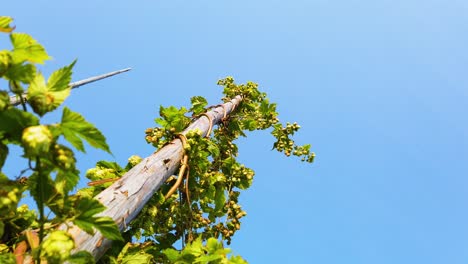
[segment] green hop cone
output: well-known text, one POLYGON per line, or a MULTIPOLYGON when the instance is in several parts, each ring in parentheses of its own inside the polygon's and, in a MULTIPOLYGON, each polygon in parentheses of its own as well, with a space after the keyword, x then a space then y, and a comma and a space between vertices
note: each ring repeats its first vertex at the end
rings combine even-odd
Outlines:
POLYGON ((94 181, 103 179, 114 178, 118 176, 114 169, 97 167, 96 168, 92 168, 87 170, 86 175, 87 178, 94 181))
POLYGON ((28 102, 36 113, 37 113, 41 116, 50 111, 49 107, 48 107, 51 103, 52 102, 51 98, 43 94, 39 94, 34 96, 28 97, 28 102))
POLYGON ((22 195, 22 191, 19 186, 17 186, 15 182, 7 180, 0 182, 0 218, 9 218, 15 215, 17 205, 22 195))
POLYGON ((73 151, 69 148, 65 146, 59 144, 55 144, 54 147, 54 160, 59 167, 65 170, 74 169, 76 161, 73 151))
POLYGON ((47 263, 51 264, 54 263, 61 263, 65 260, 70 256, 70 252, 75 246, 74 242, 72 238, 69 234, 64 231, 57 230, 52 232, 46 239, 43 243, 41 247, 42 247, 41 256, 47 259, 47 263))
POLYGON ((43 155, 48 152, 53 139, 52 135, 50 131, 47 126, 41 125, 36 126, 32 126, 24 129, 22 137, 22 141, 26 156, 33 157, 43 155))
POLYGON ((7 109, 10 105, 10 98, 8 94, 8 92, 4 91, 0 91, 0 111, 3 111, 7 109))
POLYGON ((126 166, 126 168, 127 170, 132 168, 142 161, 142 158, 140 156, 136 155, 132 155, 132 156, 128 158, 128 162, 126 166))
POLYGON ((24 226, 32 226, 35 221, 37 216, 34 210, 30 210, 28 206, 29 205, 24 204, 16 208, 16 217, 21 219, 20 223, 24 226))

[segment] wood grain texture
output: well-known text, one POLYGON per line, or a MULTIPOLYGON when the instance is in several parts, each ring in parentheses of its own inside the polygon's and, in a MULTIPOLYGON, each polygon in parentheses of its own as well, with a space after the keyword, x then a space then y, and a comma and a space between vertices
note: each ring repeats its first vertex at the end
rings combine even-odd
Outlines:
MULTIPOLYGON (((95 197, 108 208, 99 216, 108 216, 112 217, 119 227, 121 231, 125 229, 130 222, 135 218, 152 196, 169 177, 174 174, 179 165, 183 155, 183 147, 180 139, 175 139, 155 153, 144 159, 124 175, 120 179, 95 197)), ((97 260, 101 257, 111 245, 111 241, 103 237, 100 232, 96 232, 93 237, 72 224, 68 224, 68 229, 65 224, 60 228, 68 231, 75 240, 76 247, 74 252, 85 250, 90 252, 97 260)), ((210 116, 214 125, 219 124, 226 112, 227 115, 239 104, 242 98, 239 96, 224 104, 224 108, 220 106, 211 109, 206 114, 210 116)), ((190 130, 198 129, 202 131, 204 136, 208 131, 210 120, 205 116, 201 116, 192 122, 183 132, 184 136, 190 130)))

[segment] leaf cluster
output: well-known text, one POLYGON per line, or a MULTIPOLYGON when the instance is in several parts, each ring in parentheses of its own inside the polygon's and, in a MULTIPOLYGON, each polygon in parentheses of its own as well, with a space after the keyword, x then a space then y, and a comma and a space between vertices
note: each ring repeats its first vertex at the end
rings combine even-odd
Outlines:
MULTIPOLYGON (((71 253, 76 244, 66 231, 68 222, 91 234, 97 230, 106 237, 115 241, 112 247, 102 259, 101 263, 247 263, 239 256, 229 256, 230 250, 224 247, 223 242, 230 244, 233 236, 241 227, 241 220, 246 214, 239 202, 240 194, 252 185, 255 175, 254 171, 238 161, 237 138, 246 136, 249 131, 270 129, 274 139, 273 148, 287 156, 293 155, 300 157, 302 161, 313 162, 315 154, 310 151, 310 145, 297 145, 291 136, 301 128, 295 123, 280 124, 275 102, 271 104, 265 93, 260 91, 256 83, 236 84, 231 76, 217 82, 223 88, 224 103, 239 96, 243 99, 206 138, 199 130, 184 132, 188 142, 184 150, 188 157, 187 172, 178 176, 171 176, 152 197, 135 220, 121 234, 111 218, 98 215, 106 208, 93 197, 142 160, 139 156, 131 156, 127 165, 123 167, 114 162, 100 161, 85 174, 94 184, 71 195, 79 180, 74 150, 85 152, 85 142, 91 146, 111 153, 103 134, 80 114, 63 106, 61 121, 53 124, 43 124, 41 118, 48 113, 57 110, 69 96, 72 73, 76 61, 54 72, 46 79, 38 69, 36 64, 42 64, 50 58, 42 45, 26 33, 15 33, 9 17, 0 17, 0 31, 9 34, 13 49, 0 51, 0 76, 8 89, 0 88, 0 263, 15 263, 15 256, 30 256, 37 262, 45 260, 49 263, 93 263, 95 259, 87 252, 71 253), (2 174, 1 170, 8 156, 11 145, 22 147, 26 168, 16 176, 2 174), (37 205, 37 211, 31 210, 25 205, 17 206, 26 190, 30 193, 37 205), (183 183, 173 195, 166 195, 178 178, 184 176, 183 183), (20 101, 21 109, 12 104, 16 101, 20 101)), ((159 117, 154 120, 158 126, 146 129, 144 138, 158 150, 174 139, 187 128, 191 121, 198 118, 210 110, 206 99, 200 96, 191 97, 191 107, 160 107, 159 117)))
MULTIPOLYGON (((178 242, 201 245, 202 241, 215 241, 219 239, 230 244, 232 236, 241 228, 241 220, 246 214, 239 203, 239 197, 242 191, 251 187, 255 172, 237 160, 238 148, 235 142, 240 136, 246 136, 247 131, 271 129, 275 140, 272 147, 288 156, 292 154, 299 157, 304 161, 312 162, 315 155, 310 150, 310 145, 297 146, 291 136, 299 130, 299 125, 287 123, 284 127, 279 121, 275 103, 270 103, 265 93, 258 90, 258 85, 252 82, 245 84, 235 84, 232 76, 218 81, 223 88, 225 103, 237 96, 241 96, 242 100, 235 110, 214 129, 212 137, 203 137, 201 131, 193 130, 186 133, 188 145, 184 148, 188 158, 189 172, 184 184, 179 187, 179 191, 166 199, 165 195, 176 180, 176 176, 171 176, 147 204, 138 217, 130 225, 128 234, 138 240, 145 240, 156 251, 162 251, 166 257, 159 259, 171 262, 189 263, 195 261, 195 256, 184 257, 188 246, 181 251, 177 251, 175 246, 178 242)), ((207 102, 202 96, 191 97, 191 108, 160 107, 160 116, 155 121, 160 126, 147 129, 145 139, 158 149, 171 141, 189 125, 191 119, 195 119, 211 108, 206 108, 207 102)))
POLYGON ((15 33, 11 17, 0 17, 0 32, 9 33, 12 50, 0 50, 0 77, 3 81, 0 85, 0 257, 1 263, 10 263, 13 255, 22 258, 29 254, 37 263, 44 259, 49 263, 60 263, 64 261, 79 263, 89 259, 89 253, 79 252, 73 255, 70 253, 74 246, 74 240, 64 231, 68 223, 72 223, 91 234, 97 230, 110 239, 123 240, 115 223, 111 218, 98 216, 105 208, 101 203, 89 196, 71 194, 79 180, 79 171, 76 167, 76 160, 73 148, 79 151, 85 152, 84 141, 91 146, 111 153, 103 134, 80 114, 64 106, 60 122, 49 124, 42 124, 42 117, 48 113, 57 110, 69 95, 71 89, 69 85, 75 61, 68 65, 55 71, 46 79, 38 69, 37 64, 42 64, 50 58, 43 46, 27 33, 15 33), (26 167, 16 175, 6 175, 1 171, 8 157, 11 145, 17 145, 22 149, 26 167), (17 206, 26 190, 30 193, 37 206, 37 211, 31 210, 25 205, 17 206), (22 108, 17 108, 13 103, 19 100, 22 108))

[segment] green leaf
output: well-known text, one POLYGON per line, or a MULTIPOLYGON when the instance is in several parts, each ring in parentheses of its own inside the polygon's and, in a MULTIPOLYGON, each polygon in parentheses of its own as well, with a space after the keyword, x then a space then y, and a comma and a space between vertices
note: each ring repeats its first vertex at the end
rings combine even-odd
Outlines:
POLYGON ((171 263, 173 263, 177 261, 180 255, 180 252, 172 248, 166 248, 168 249, 164 249, 162 252, 168 259, 171 263))
POLYGON ((72 74, 72 70, 76 62, 76 60, 74 60, 71 64, 53 72, 52 74, 49 78, 47 82, 47 86, 50 91, 61 91, 65 90, 69 88, 69 84, 71 81, 72 74))
POLYGON ((106 140, 102 133, 90 123, 85 120, 83 116, 78 113, 72 111, 68 108, 66 106, 63 110, 62 119, 60 126, 63 134, 66 140, 70 142, 75 148, 85 153, 85 150, 83 144, 82 139, 86 140, 90 145, 96 148, 101 149, 111 154, 109 147, 106 142, 106 140))
POLYGON ((182 251, 181 253, 181 257, 186 258, 184 257, 188 255, 196 257, 200 256, 204 254, 201 235, 198 238, 191 243, 187 245, 186 246, 182 251))
MULTIPOLYGON (((137 264, 142 263, 152 263, 153 256, 145 251, 148 247, 152 247, 149 245, 143 246, 140 244, 133 244, 129 242, 124 245, 123 248, 119 249, 120 250, 115 253, 118 253, 118 256, 115 263, 137 264)), ((113 247, 111 250, 114 248, 115 244, 114 242, 113 247)))
POLYGON ((97 200, 93 198, 83 197, 81 197, 77 204, 76 208, 79 213, 78 219, 85 219, 90 218, 106 209, 107 208, 103 205, 97 200))
POLYGON ((241 256, 233 256, 229 259, 229 263, 232 264, 248 264, 248 262, 244 260, 241 256))
POLYGON ((123 169, 119 164, 115 162, 111 162, 102 160, 103 161, 99 161, 96 163, 96 167, 107 168, 112 169, 117 173, 123 171, 123 169))
POLYGON ((256 121, 251 119, 246 119, 248 120, 244 120, 242 124, 244 128, 250 131, 254 131, 257 127, 257 123, 256 121))
POLYGON ((193 112, 193 115, 198 115, 205 112, 206 111, 205 108, 207 104, 208 104, 206 99, 204 97, 200 96, 195 96, 191 98, 191 103, 192 105, 189 111, 193 112))
POLYGON ((63 182, 63 189, 59 191, 65 194, 72 190, 78 183, 80 178, 79 173, 79 171, 75 170, 70 171, 70 170, 65 171, 63 170, 59 170, 56 177, 55 182, 58 183, 63 182))
POLYGON ((74 264, 94 264, 95 262, 94 258, 91 253, 90 253, 86 251, 80 251, 70 256, 67 260, 69 263, 74 264))
POLYGON ((147 264, 152 263, 153 257, 153 256, 147 253, 141 252, 137 252, 139 253, 136 253, 128 255, 125 256, 120 263, 123 264, 147 264))
POLYGON ((34 112, 41 116, 45 114, 54 110, 63 103, 70 93, 70 89, 59 91, 53 91, 49 90, 45 82, 43 75, 39 73, 35 75, 35 76, 29 86, 27 98, 28 98, 28 102, 32 107, 34 112))
POLYGON ((0 16, 0 32, 8 33, 12 32, 15 28, 16 27, 11 27, 10 24, 13 20, 11 17, 5 16, 0 16))
POLYGON ((0 136, 3 135, 3 137, 16 144, 21 143, 21 138, 23 130, 27 127, 32 126, 38 125, 39 121, 37 117, 31 113, 25 112, 16 108, 10 108, 1 112, 0 113, 0 136))
POLYGON ((155 121, 160 125, 167 129, 172 129, 176 130, 172 132, 179 132, 183 130, 189 124, 190 120, 189 118, 184 115, 187 113, 187 109, 183 107, 179 109, 173 106, 172 106, 165 108, 162 106, 160 106, 160 114, 161 118, 157 118, 155 121))
MULTIPOLYGON (((196 259, 194 262, 195 263, 210 263, 212 261, 219 260, 224 258, 224 256, 220 254, 213 254, 209 255, 204 255, 197 258, 196 259)), ((213 263, 217 263, 219 262, 215 262, 213 263)))
POLYGON ((8 68, 11 61, 11 53, 7 50, 4 50, 0 51, 0 77, 2 77, 5 73, 7 69, 8 68))
POLYGON ((100 231, 104 237, 114 240, 123 240, 117 226, 113 220, 109 217, 92 217, 86 218, 79 216, 81 217, 73 219, 73 223, 88 234, 93 235, 96 229, 100 231))
POLYGON ((274 103, 270 104, 268 99, 266 99, 262 101, 260 105, 259 110, 262 115, 269 115, 276 112, 276 108, 277 104, 274 103))
POLYGON ((104 237, 114 240, 123 240, 123 239, 117 225, 112 218, 106 216, 102 217, 95 217, 94 215, 103 211, 106 208, 96 200, 92 198, 85 197, 81 197, 77 205, 78 216, 73 221, 76 225, 84 231, 90 234, 94 233, 93 227, 94 228, 100 231, 104 237))
POLYGON ((69 83, 71 79, 72 69, 76 61, 54 72, 49 78, 46 85, 43 75, 39 73, 35 76, 30 84, 28 91, 28 101, 34 111, 41 116, 48 112, 53 111, 62 104, 69 95, 71 90, 69 83))
POLYGON ((96 220, 94 224, 94 227, 101 232, 103 236, 109 239, 114 240, 118 240, 123 241, 123 238, 121 234, 117 225, 111 217, 106 216, 104 217, 100 217, 96 218, 96 220))
POLYGON ((216 190, 215 199, 215 211, 221 213, 219 214, 224 214, 221 212, 224 207, 226 200, 225 195, 225 191, 224 186, 217 186, 216 190))
POLYGON ((215 198, 217 188, 213 185, 209 185, 207 190, 206 190, 205 194, 203 198, 208 198, 206 199, 211 200, 215 198))
POLYGON ((248 189, 251 185, 253 180, 251 179, 246 179, 244 178, 242 179, 235 184, 235 186, 242 190, 244 190, 248 189))
POLYGON ((30 177, 28 179, 28 189, 30 190, 30 194, 33 196, 36 201, 40 201, 43 199, 44 204, 49 204, 53 202, 54 198, 58 198, 56 196, 57 192, 55 188, 55 184, 52 180, 48 174, 43 174, 35 173, 30 177))
POLYGON ((215 158, 219 156, 220 155, 220 151, 218 146, 213 142, 212 141, 208 141, 208 144, 207 149, 211 155, 215 158))
POLYGON ((236 164, 236 160, 232 157, 230 157, 223 160, 222 168, 222 172, 229 175, 232 174, 232 169, 235 164, 236 164))
POLYGON ((74 219, 73 222, 74 224, 84 231, 90 235, 92 235, 94 234, 93 223, 94 222, 88 221, 90 219, 74 219))
POLYGON ((6 71, 5 71, 4 75, 6 79, 14 81, 19 81, 24 83, 28 83, 32 82, 36 74, 36 67, 32 64, 26 64, 20 63, 18 64, 10 64, 6 71))
POLYGON ((223 248, 222 245, 216 238, 211 237, 207 240, 206 244, 206 248, 208 252, 208 253, 212 253, 217 251, 219 248, 223 248))
POLYGON ((10 39, 14 48, 13 51, 13 58, 15 62, 30 61, 28 62, 43 64, 45 60, 50 59, 43 46, 34 39, 29 35, 24 33, 13 33, 10 35, 10 39))

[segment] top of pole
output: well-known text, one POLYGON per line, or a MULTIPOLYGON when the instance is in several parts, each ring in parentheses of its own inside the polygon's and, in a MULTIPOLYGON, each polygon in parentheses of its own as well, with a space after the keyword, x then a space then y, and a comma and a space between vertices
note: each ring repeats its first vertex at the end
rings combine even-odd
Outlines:
MULTIPOLYGON (((127 68, 123 69, 99 75, 88 78, 75 82, 70 83, 69 86, 73 89, 93 82, 101 80, 115 75, 123 73, 131 70, 131 68, 127 68)), ((21 102, 19 97, 15 95, 14 96, 10 96, 10 103, 14 106, 19 105, 21 102)), ((26 97, 26 93, 24 93, 23 96, 26 97)))
POLYGON ((72 89, 84 85, 97 81, 113 76, 118 74, 126 72, 131 70, 131 68, 127 68, 111 72, 104 74, 92 77, 75 82, 69 84, 72 89))

